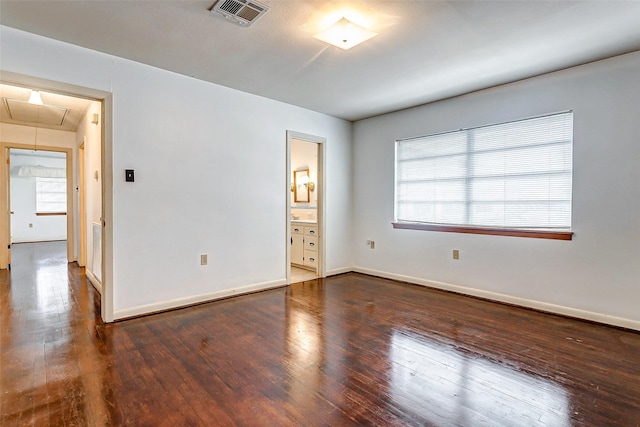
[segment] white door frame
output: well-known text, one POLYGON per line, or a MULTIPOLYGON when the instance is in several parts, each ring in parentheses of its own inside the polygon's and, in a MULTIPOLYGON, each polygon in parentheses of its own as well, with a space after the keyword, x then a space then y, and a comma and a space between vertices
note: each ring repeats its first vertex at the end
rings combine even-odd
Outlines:
MULTIPOLYGON (((113 307, 113 158, 112 153, 113 141, 112 137, 113 115, 113 96, 110 92, 24 75, 3 70, 0 75, 0 82, 11 85, 19 86, 76 97, 85 98, 100 102, 102 111, 100 123, 102 138, 102 157, 101 161, 102 177, 102 224, 103 228, 102 243, 102 279, 101 316, 104 322, 114 322, 113 307)), ((79 213, 76 208, 72 213, 72 220, 78 220, 79 213)), ((5 256, 0 247, 0 257, 5 256)), ((73 168, 72 175, 78 172, 73 168)), ((75 230, 72 225, 70 230, 75 230)), ((68 165, 70 156, 68 156, 68 165)))
POLYGON ((0 185, 0 269, 6 269, 11 267, 11 228, 10 183, 10 149, 2 144, 0 144, 0 174, 6 181, 6 185, 0 185))
POLYGON ((287 129, 286 136, 286 212, 285 216, 286 220, 286 283, 288 286, 291 282, 291 250, 290 246, 291 236, 291 157, 291 141, 294 139, 312 143, 318 144, 317 177, 316 189, 317 195, 317 220, 319 239, 318 262, 317 273, 318 277, 325 277, 326 266, 325 261, 326 246, 325 213, 326 176, 325 173, 326 139, 321 137, 293 131, 287 129))
MULTIPOLYGON (((67 238, 67 261, 72 263, 75 259, 74 255, 75 251, 74 215, 75 209, 73 185, 74 170, 73 155, 73 149, 69 148, 41 145, 37 145, 37 151, 54 152, 64 152, 66 159, 65 165, 66 169, 66 182, 67 186, 66 190, 67 208, 66 222, 67 238)), ((0 262, 0 268, 7 268, 11 241, 11 213, 9 212, 9 201, 4 195, 0 201, 0 210, 8 212, 6 222, 2 221, 2 227, 6 229, 6 233, 2 233, 2 238, 0 244, 2 248, 2 259, 0 262)), ((0 148, 3 153, 3 157, 7 155, 7 150, 16 149, 25 149, 30 150, 34 149, 34 145, 29 144, 0 142, 0 148)), ((8 196, 10 193, 10 178, 5 184, 2 193, 8 196)), ((8 168, 11 166, 6 163, 6 159, 2 158, 2 166, 8 168)), ((8 170, 2 173, 3 176, 9 176, 10 171, 8 170)))
POLYGON ((85 137, 78 148, 77 156, 78 160, 78 209, 79 215, 78 220, 79 242, 77 262, 80 267, 86 267, 86 242, 87 238, 86 215, 86 171, 85 148, 85 137))

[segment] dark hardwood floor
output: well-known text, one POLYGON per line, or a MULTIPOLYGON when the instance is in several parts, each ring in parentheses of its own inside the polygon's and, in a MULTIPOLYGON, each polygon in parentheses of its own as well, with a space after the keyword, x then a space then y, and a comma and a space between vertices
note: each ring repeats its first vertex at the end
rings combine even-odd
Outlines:
POLYGON ((99 296, 84 278, 83 270, 65 263, 63 251, 56 244, 14 245, 13 271, 0 271, 0 382, 1 426, 99 426, 103 425, 152 426, 409 425, 436 426, 640 426, 640 334, 358 274, 348 274, 107 325, 99 320, 99 296))

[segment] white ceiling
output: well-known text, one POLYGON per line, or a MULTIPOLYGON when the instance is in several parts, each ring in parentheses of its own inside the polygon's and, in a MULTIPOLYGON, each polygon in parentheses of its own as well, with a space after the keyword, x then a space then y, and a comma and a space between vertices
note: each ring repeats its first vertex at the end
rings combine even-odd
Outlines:
POLYGON ((445 98, 640 49, 640 1, 419 1, 345 1, 261 0, 271 9, 249 28, 234 25, 208 11, 216 1, 166 1, 144 0, 114 1, 30 1, 0 0, 0 22, 5 25, 112 54, 226 86, 350 120, 356 120, 445 98), (347 51, 322 43, 311 36, 342 16, 380 33, 376 37, 347 51))

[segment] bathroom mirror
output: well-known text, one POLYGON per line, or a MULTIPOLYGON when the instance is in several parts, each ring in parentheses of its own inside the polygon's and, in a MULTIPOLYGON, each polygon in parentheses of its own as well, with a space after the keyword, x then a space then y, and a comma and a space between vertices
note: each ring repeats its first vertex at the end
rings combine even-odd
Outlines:
POLYGON ((310 202, 309 183, 309 169, 303 169, 301 170, 294 171, 294 202, 310 202))

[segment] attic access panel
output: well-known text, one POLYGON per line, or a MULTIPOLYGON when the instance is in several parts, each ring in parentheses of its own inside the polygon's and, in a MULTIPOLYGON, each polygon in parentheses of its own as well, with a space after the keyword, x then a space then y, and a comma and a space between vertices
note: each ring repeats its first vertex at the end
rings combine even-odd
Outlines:
POLYGON ((63 122, 68 110, 67 108, 49 105, 39 105, 31 104, 27 102, 10 98, 4 98, 9 113, 10 119, 18 121, 46 125, 51 125, 60 126, 63 122))
POLYGON ((258 20, 262 15, 268 11, 269 7, 256 1, 248 0, 219 0, 213 7, 211 10, 212 13, 218 13, 237 25, 248 27, 258 20))

